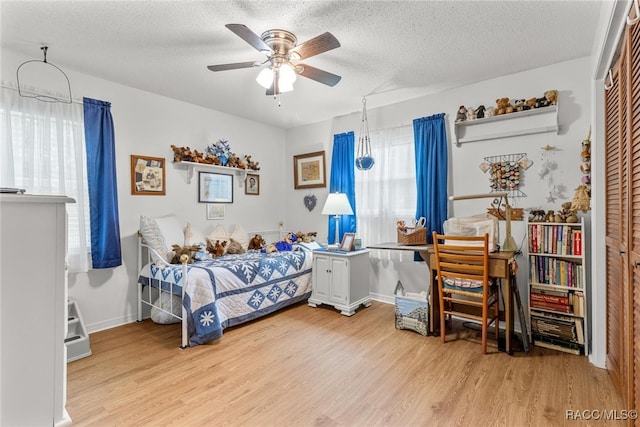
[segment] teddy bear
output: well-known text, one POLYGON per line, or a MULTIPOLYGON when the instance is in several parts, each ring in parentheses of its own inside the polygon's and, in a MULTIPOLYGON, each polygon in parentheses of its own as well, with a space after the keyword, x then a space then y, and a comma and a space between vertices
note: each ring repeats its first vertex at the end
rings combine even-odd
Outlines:
POLYGON ((200 250, 200 245, 182 246, 175 244, 172 245, 174 255, 171 261, 171 264, 177 264, 181 263, 184 258, 181 256, 186 255, 186 262, 190 264, 193 263, 193 255, 200 250))
POLYGON ((260 250, 265 247, 266 242, 265 241, 262 237, 261 235, 257 234, 250 239, 248 246, 248 250, 260 250))
POLYGON ((513 105, 509 103, 509 98, 499 98, 497 99, 496 100, 496 115, 500 115, 512 113, 513 111, 513 105))
POLYGON ((527 99, 525 102, 526 107, 529 107, 526 109, 532 109, 536 108, 537 98, 535 97, 534 97, 527 99))
POLYGON ((304 243, 309 243, 314 241, 316 236, 317 236, 317 232, 310 232, 304 233, 300 231, 296 232, 296 236, 298 240, 303 242, 304 243))
POLYGON ((475 111, 476 113, 476 118, 479 119, 484 118, 486 109, 484 105, 479 105, 475 111))
POLYGON ((230 237, 230 241, 226 249, 226 253, 229 254, 242 254, 246 252, 244 248, 242 247, 241 243, 230 237))
POLYGON ((555 223, 563 223, 567 222, 567 218, 570 218, 571 221, 576 212, 571 209, 572 203, 570 202, 566 202, 561 204, 561 209, 556 212, 555 217, 555 223))
POLYGON ((549 101, 544 97, 540 97, 542 98, 536 98, 535 108, 541 108, 546 107, 549 105, 549 101))
POLYGON ((255 162, 251 160, 251 155, 245 155, 245 162, 247 166, 247 169, 254 170, 260 170, 259 163, 260 162, 255 162))
POLYGON ((218 240, 214 241, 206 237, 207 245, 207 250, 211 255, 213 257, 219 257, 225 254, 225 248, 228 242, 225 240, 221 242, 218 240))
POLYGON ((466 116, 467 110, 464 106, 465 105, 461 105, 459 108, 457 113, 455 122, 461 122, 466 120, 466 116))
POLYGON ((555 90, 549 90, 544 92, 544 96, 547 100, 548 101, 548 105, 557 105, 557 103, 558 91, 554 89, 555 90))
POLYGON ((490 117, 495 116, 496 111, 494 107, 490 106, 485 109, 484 114, 485 117, 490 117))

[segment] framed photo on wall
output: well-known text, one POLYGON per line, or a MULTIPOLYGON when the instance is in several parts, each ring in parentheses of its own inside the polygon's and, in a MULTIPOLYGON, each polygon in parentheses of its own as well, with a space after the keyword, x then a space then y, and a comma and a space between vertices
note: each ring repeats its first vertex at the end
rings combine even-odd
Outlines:
POLYGON ((233 176, 231 175, 206 172, 199 172, 199 192, 198 201, 201 203, 233 203, 233 176))
POLYGON ((207 209, 207 220, 220 220, 224 219, 225 211, 225 207, 224 205, 214 204, 208 204, 206 205, 207 209))
POLYGON ((245 181, 245 194, 250 195, 260 195, 260 176, 256 174, 247 174, 245 181))
POLYGON ((165 159, 163 158, 138 155, 131 155, 131 195, 166 195, 165 180, 165 159))
POLYGON ((342 251, 351 251, 354 249, 355 233, 344 233, 343 238, 339 249, 342 251))
POLYGON ((294 189, 326 187, 325 168, 325 151, 320 151, 311 153, 294 156, 294 189))

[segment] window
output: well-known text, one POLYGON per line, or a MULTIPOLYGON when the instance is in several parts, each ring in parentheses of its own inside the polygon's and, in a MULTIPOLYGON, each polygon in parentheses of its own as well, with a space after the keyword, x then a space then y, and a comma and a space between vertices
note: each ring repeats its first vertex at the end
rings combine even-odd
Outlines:
POLYGON ((367 243, 395 242, 397 238, 396 231, 396 221, 401 219, 409 222, 415 216, 417 199, 416 188, 414 142, 412 125, 396 128, 370 132, 372 155, 376 162, 373 168, 367 171, 356 170, 356 195, 358 234, 367 243))
POLYGON ((1 88, 0 117, 0 186, 23 188, 30 194, 41 194, 64 195, 74 198, 76 203, 67 205, 68 221, 68 262, 70 271, 88 271, 88 262, 89 217, 82 105, 41 102, 32 98, 24 98, 19 96, 16 90, 1 88))

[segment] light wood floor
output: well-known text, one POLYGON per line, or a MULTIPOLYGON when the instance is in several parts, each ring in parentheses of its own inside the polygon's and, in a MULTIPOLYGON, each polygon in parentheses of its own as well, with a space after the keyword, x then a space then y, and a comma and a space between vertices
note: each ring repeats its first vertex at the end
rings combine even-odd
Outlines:
MULTIPOLYGON (((586 358, 533 347, 531 354, 517 353, 511 357, 492 346, 488 355, 481 355, 478 338, 453 335, 442 345, 438 337, 424 337, 414 332, 394 329, 394 306, 375 302, 371 307, 361 309, 351 318, 323 306, 315 309, 301 304, 242 326, 228 329, 217 343, 179 350, 179 325, 161 326, 148 321, 123 326, 90 335, 92 356, 69 363, 67 408, 75 426, 446 426, 537 426, 588 425, 566 419, 566 410, 625 410, 605 370, 595 368, 586 358)), ((610 425, 614 422, 598 421, 597 426, 610 425)))

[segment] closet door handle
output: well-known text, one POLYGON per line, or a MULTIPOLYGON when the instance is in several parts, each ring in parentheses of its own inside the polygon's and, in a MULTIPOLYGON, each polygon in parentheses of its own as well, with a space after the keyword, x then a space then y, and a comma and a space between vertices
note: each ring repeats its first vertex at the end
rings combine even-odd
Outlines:
POLYGON ((635 267, 633 268, 637 268, 640 267, 640 261, 635 261, 633 265, 635 267))

